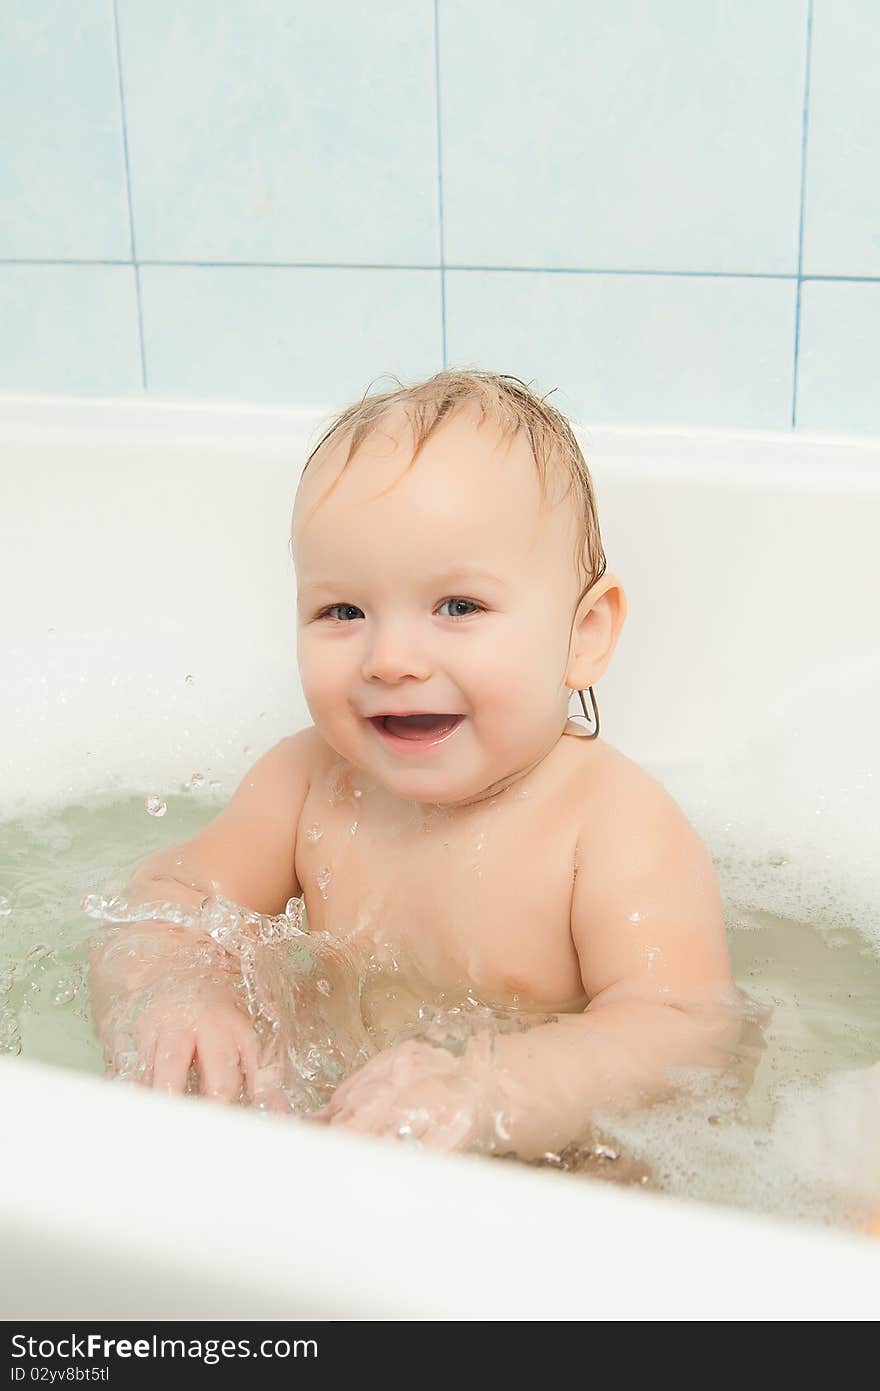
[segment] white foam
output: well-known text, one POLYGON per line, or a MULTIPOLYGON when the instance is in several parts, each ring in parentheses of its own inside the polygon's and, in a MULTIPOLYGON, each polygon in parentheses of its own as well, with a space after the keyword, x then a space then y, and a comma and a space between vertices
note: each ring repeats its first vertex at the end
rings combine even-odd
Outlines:
POLYGON ((880 951, 878 848, 880 844, 880 665, 874 660, 836 686, 818 681, 793 699, 776 707, 760 730, 747 738, 733 755, 704 766, 651 768, 682 806, 710 848, 725 898, 737 905, 813 924, 825 931, 854 928, 880 951))

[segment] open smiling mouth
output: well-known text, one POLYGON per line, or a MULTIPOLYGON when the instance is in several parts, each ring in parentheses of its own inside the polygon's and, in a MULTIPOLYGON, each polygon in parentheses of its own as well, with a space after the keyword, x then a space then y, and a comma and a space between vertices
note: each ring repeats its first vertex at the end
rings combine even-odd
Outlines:
POLYGON ((443 714, 439 713, 404 716, 389 715, 373 717, 369 721, 380 736, 388 743, 400 749, 423 749, 444 742, 466 718, 459 714, 443 714))

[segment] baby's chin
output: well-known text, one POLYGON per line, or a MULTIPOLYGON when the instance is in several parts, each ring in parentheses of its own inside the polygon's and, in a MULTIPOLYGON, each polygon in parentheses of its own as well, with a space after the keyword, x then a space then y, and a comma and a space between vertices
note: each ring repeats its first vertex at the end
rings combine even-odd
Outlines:
POLYGON ((561 731, 555 731, 546 747, 525 752, 521 762, 512 762, 511 757, 496 759, 492 767, 469 739, 471 720, 465 717, 449 738, 431 747, 408 750, 391 744, 366 720, 355 738, 350 738, 350 728, 340 731, 336 741, 324 733, 325 741, 369 782, 389 795, 403 802, 452 811, 475 806, 494 798, 520 783, 541 763, 559 739, 561 731))

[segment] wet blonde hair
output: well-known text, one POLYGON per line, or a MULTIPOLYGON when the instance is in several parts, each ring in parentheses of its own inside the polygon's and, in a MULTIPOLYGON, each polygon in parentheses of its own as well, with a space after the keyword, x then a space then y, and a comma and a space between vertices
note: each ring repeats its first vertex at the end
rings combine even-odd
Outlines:
POLYGON ((345 408, 333 419, 306 460, 302 475, 320 450, 332 440, 348 439, 348 452, 341 471, 315 505, 315 510, 334 488, 362 443, 394 408, 402 408, 413 432, 414 452, 406 473, 412 468, 422 448, 443 421, 460 408, 474 403, 480 408, 480 425, 490 416, 501 429, 503 439, 525 430, 539 474, 542 506, 547 496, 547 477, 551 468, 569 479, 564 498, 573 490, 580 522, 575 563, 584 585, 574 609, 605 572, 607 563, 601 539, 594 488, 589 469, 568 420, 560 412, 535 395, 524 382, 514 376, 475 369, 448 369, 412 386, 406 387, 394 376, 398 389, 370 395, 368 391, 361 400, 345 408))

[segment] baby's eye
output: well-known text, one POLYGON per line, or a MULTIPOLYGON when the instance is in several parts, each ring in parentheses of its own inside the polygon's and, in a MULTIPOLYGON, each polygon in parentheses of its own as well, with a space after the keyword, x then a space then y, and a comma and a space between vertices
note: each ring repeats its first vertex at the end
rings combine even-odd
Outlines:
POLYGON ((323 610, 318 614, 318 618, 330 617, 334 615, 335 610, 352 610, 357 613, 362 612, 355 606, 344 603, 340 603, 329 607, 323 610))
MULTIPOLYGON (((454 619, 460 619, 471 616, 471 612, 461 612, 462 607, 472 611, 482 611, 482 606, 473 601, 462 598, 452 598, 444 601, 440 606, 440 610, 447 605, 452 605, 456 611, 452 612, 448 616, 454 619)), ((356 606, 345 603, 341 603, 324 608, 317 616, 319 619, 326 618, 333 618, 336 611, 347 611, 354 614, 359 614, 363 612, 356 606)), ((344 617, 338 621, 349 622, 348 617, 344 617)))
MULTIPOLYGON (((461 598, 453 598, 443 601, 442 608, 447 604, 453 605, 456 609, 460 606, 466 606, 473 610, 479 610, 481 606, 472 601, 461 598)), ((470 613, 454 612, 447 615, 453 618, 462 618, 470 616, 470 613)))

